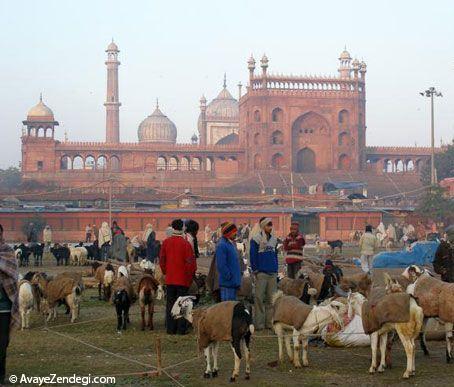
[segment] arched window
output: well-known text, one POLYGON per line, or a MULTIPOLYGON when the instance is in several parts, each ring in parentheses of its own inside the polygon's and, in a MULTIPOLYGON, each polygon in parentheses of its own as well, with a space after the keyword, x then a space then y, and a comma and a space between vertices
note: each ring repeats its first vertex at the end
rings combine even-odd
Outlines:
POLYGON ((201 162, 200 158, 196 157, 192 159, 192 163, 191 164, 192 170, 196 171, 200 171, 201 169, 201 162))
POLYGON ((83 158, 79 155, 78 155, 73 158, 72 168, 75 170, 82 170, 84 167, 84 162, 83 158))
POLYGON ((341 129, 348 130, 349 126, 349 113, 348 111, 344 109, 339 112, 338 117, 339 126, 341 129))
POLYGON ((90 155, 86 157, 85 162, 85 169, 90 170, 96 169, 95 168, 95 160, 93 156, 90 155))
POLYGON ((283 144, 284 140, 283 138, 283 134, 281 131, 277 130, 272 133, 271 142, 271 144, 275 145, 279 145, 283 144))
POLYGON ((348 145, 348 133, 344 132, 343 132, 339 134, 338 139, 338 144, 339 146, 343 146, 348 145))
POLYGON ((165 157, 160 156, 157 160, 157 170, 160 171, 165 171, 167 166, 167 161, 165 157))
POLYGON ((169 160, 169 164, 168 168, 170 171, 174 171, 178 170, 178 159, 175 157, 171 157, 169 160))
POLYGON ((276 169, 278 170, 282 168, 284 160, 283 156, 281 153, 277 153, 272 156, 271 163, 272 168, 276 169))
POLYGON ((257 110, 255 111, 254 112, 254 120, 255 122, 259 122, 261 121, 261 117, 260 112, 261 111, 257 110))
POLYGON ((60 169, 63 170, 68 170, 72 169, 72 166, 71 159, 69 156, 65 155, 61 157, 60 164, 60 169))
POLYGON ((39 137, 44 137, 44 129, 43 127, 39 127, 37 130, 36 136, 39 137))
POLYGON ((254 136, 254 145, 259 145, 260 141, 260 133, 256 133, 254 136))
POLYGON ((180 165, 180 170, 187 171, 189 170, 189 167, 190 163, 188 158, 186 157, 182 157, 180 165))
POLYGON ((106 156, 102 155, 98 157, 96 163, 96 169, 101 170, 103 170, 107 168, 107 160, 106 156))
POLYGON ((406 167, 407 165, 407 171, 413 171, 415 170, 415 166, 413 160, 407 160, 406 167))
POLYGON ((279 108, 274 108, 272 112, 272 122, 282 122, 283 120, 283 110, 279 108))
POLYGON ((110 161, 110 170, 113 171, 119 171, 120 169, 120 160, 118 156, 111 156, 110 161))
POLYGON ((397 160, 396 165, 396 172, 403 172, 404 170, 404 164, 402 160, 397 160))
POLYGON ((211 157, 207 157, 206 160, 206 170, 208 171, 212 171, 213 169, 213 161, 211 157))
POLYGON ((338 169, 343 170, 350 170, 351 168, 351 160, 349 156, 345 154, 341 154, 343 155, 340 155, 338 163, 338 169))
POLYGON ((387 159, 385 160, 384 161, 383 172, 388 173, 392 173, 394 168, 393 167, 393 162, 391 160, 387 159))

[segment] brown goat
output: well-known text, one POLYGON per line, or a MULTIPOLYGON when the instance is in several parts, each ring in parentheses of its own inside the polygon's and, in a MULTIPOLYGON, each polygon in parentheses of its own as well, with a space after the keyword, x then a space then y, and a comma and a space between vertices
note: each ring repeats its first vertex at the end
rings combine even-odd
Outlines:
POLYGON ((141 311, 141 319, 142 317, 141 329, 145 330, 146 323, 145 318, 145 310, 148 306, 148 326, 150 330, 154 329, 153 323, 154 305, 154 301, 159 284, 152 274, 145 274, 140 280, 138 286, 139 303, 141 311))

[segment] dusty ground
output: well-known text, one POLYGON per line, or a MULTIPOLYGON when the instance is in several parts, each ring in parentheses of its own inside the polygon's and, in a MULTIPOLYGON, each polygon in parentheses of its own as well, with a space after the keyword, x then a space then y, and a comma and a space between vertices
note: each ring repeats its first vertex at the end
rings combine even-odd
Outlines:
MULTIPOLYGON (((193 335, 172 337, 164 334, 163 317, 163 305, 159 303, 155 317, 155 331, 140 331, 139 324, 138 306, 134 305, 131 311, 131 324, 126 332, 120 335, 116 333, 116 321, 113 306, 96 300, 96 290, 90 288, 84 293, 80 321, 71 325, 61 306, 57 322, 49 325, 49 332, 42 329, 42 318, 33 313, 30 331, 17 332, 13 335, 8 353, 7 374, 45 375, 53 373, 60 375, 116 375, 118 385, 151 385, 168 386, 177 384, 186 386, 231 385, 228 381, 233 365, 233 355, 227 344, 222 345, 220 351, 220 374, 216 380, 203 380, 204 362, 203 357, 197 358, 196 341, 193 335), (163 368, 178 381, 171 380, 167 375, 156 377, 140 375, 156 366, 155 340, 158 336, 162 339, 163 368)), ((248 383, 242 376, 238 384, 254 386, 339 385, 377 386, 386 385, 454 385, 454 364, 446 364, 444 358, 444 345, 440 342, 430 342, 431 358, 425 358, 419 350, 416 359, 417 375, 408 382, 400 379, 406 363, 402 345, 395 343, 393 357, 394 368, 382 374, 368 375, 369 360, 369 348, 342 349, 311 347, 309 351, 310 367, 295 370, 289 363, 276 367, 271 367, 267 364, 277 359, 277 342, 275 338, 263 338, 258 336, 272 334, 268 331, 258 333, 252 342, 252 378, 248 383)), ((52 262, 47 262, 44 271, 53 272, 57 270, 52 262)), ((209 260, 200 261, 201 266, 205 266, 209 260)), ((345 255, 356 254, 353 249, 345 255)), ((70 270, 81 270, 75 267, 70 270)))

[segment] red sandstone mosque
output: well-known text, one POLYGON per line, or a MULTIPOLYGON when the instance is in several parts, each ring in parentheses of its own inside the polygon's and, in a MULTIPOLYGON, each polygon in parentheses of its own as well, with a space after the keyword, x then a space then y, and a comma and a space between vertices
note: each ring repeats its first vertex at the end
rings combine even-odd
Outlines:
POLYGON ((178 193, 188 188, 193 193, 218 195, 271 194, 288 193, 290 184, 295 193, 304 194, 312 186, 330 182, 349 181, 364 182, 370 194, 379 195, 407 191, 420 187, 418 172, 430 156, 430 149, 417 147, 372 147, 366 145, 366 63, 351 58, 349 52, 345 50, 340 54, 338 76, 295 76, 268 72, 269 59, 264 55, 258 64, 252 55, 248 61, 249 82, 243 95, 242 84, 238 84, 238 100, 229 92, 225 81, 217 97, 208 103, 205 97, 200 98, 200 113, 197 125, 198 136, 194 135, 190 144, 177 143, 177 127, 156 103, 155 110, 138 125, 138 142, 121 144, 119 118, 121 104, 119 97, 119 49, 113 41, 106 49, 107 58, 106 134, 105 142, 57 141, 54 136, 59 124, 52 111, 42 100, 27 113, 22 135, 22 178, 60 187, 91 187, 95 190, 105 187, 105 182, 113 177, 118 188, 137 192, 146 189, 171 189, 178 193))

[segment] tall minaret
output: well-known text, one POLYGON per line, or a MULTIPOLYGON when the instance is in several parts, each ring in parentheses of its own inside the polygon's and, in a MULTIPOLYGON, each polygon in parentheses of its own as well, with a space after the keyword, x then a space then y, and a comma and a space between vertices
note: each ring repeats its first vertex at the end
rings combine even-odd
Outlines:
POLYGON ((118 60, 118 55, 119 51, 117 46, 112 39, 112 41, 108 46, 106 50, 107 55, 107 59, 105 63, 107 67, 107 92, 106 101, 104 105, 106 108, 106 143, 120 143, 119 128, 119 108, 121 104, 119 100, 118 73, 118 67, 120 63, 118 60))

